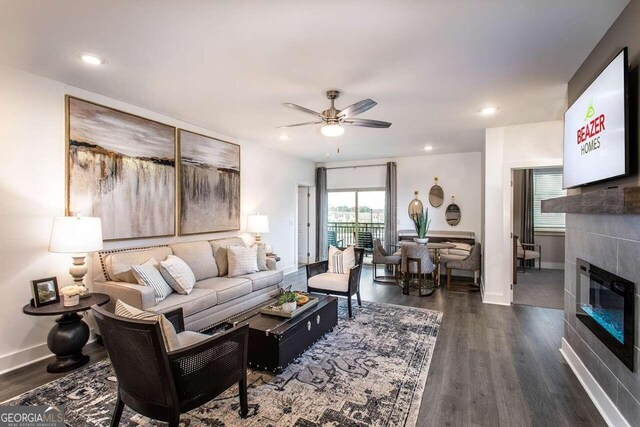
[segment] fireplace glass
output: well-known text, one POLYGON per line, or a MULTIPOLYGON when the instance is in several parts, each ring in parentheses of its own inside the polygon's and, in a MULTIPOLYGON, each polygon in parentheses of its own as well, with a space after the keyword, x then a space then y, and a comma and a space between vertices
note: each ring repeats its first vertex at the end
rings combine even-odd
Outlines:
POLYGON ((624 363, 633 371, 634 322, 635 302, 634 292, 635 288, 634 283, 584 261, 577 259, 577 265, 576 316, 624 363))

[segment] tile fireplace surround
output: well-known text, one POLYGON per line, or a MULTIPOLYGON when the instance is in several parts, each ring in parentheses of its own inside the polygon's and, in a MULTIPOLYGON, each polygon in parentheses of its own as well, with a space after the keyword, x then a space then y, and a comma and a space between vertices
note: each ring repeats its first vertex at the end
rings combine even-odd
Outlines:
POLYGON ((640 240, 640 215, 566 214, 566 237, 565 296, 564 300, 565 312, 565 339, 626 420, 633 426, 640 420, 640 352, 639 346, 640 300, 640 240), (635 295, 636 305, 636 330, 634 354, 635 362, 635 373, 630 370, 581 322, 576 317, 576 261, 577 257, 636 283, 635 295))

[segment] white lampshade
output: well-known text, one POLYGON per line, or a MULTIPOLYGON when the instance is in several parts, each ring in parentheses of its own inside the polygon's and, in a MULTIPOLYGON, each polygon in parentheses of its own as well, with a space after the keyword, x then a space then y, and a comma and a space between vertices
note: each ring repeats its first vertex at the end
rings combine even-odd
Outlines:
POLYGON ((49 248, 50 252, 62 253, 81 254, 102 250, 103 246, 101 219, 96 217, 73 217, 55 217, 53 223, 49 248))
POLYGON ((247 227, 245 231, 253 233, 264 233, 269 232, 268 216, 256 214, 257 215, 249 215, 247 221, 247 227))

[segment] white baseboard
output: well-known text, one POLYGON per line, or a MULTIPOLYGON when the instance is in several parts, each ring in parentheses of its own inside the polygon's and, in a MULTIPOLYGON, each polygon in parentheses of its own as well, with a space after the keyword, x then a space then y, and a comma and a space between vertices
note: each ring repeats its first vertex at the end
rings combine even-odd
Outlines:
POLYGON ((512 304, 509 300, 509 296, 507 294, 506 296, 501 294, 495 294, 483 292, 482 296, 483 298, 483 303, 501 305, 509 306, 512 304))
POLYGON ((608 396, 592 375, 566 340, 562 338, 560 351, 598 410, 608 425, 614 427, 630 427, 630 425, 622 415, 614 403, 608 396))
MULTIPOLYGON (((1 356, 0 359, 0 375, 29 365, 53 356, 46 343, 42 343, 32 347, 1 356)), ((91 329, 89 341, 86 343, 89 344, 95 341, 95 335, 91 329)))
POLYGON ((299 268, 298 267, 298 266, 293 265, 295 266, 289 266, 284 268, 283 270, 283 274, 286 275, 288 275, 297 272, 299 268))
POLYGON ((541 268, 544 269, 563 269, 566 267, 565 266, 564 262, 542 262, 541 264, 541 268))
POLYGON ((46 342, 38 345, 11 353, 0 357, 0 375, 8 372, 28 365, 52 356, 52 354, 48 348, 46 342))

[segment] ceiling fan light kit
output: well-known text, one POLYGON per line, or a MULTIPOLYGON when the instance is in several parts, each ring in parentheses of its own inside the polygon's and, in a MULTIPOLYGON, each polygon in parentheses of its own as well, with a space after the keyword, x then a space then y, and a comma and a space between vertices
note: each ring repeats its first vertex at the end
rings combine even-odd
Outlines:
POLYGON ((324 125, 321 129, 321 133, 325 136, 330 137, 334 137, 343 135, 344 131, 343 127, 336 123, 334 124, 328 124, 324 125))
POLYGON ((339 97, 340 92, 335 90, 326 91, 326 96, 331 102, 330 108, 320 113, 292 103, 285 103, 284 105, 290 108, 309 114, 316 116, 320 121, 302 123, 285 126, 281 126, 278 128, 288 128, 309 125, 322 124, 321 133, 328 137, 335 137, 340 136, 344 133, 344 129, 343 125, 350 125, 363 127, 380 128, 389 128, 392 123, 383 121, 357 118, 355 116, 365 112, 374 107, 377 103, 369 98, 358 102, 342 110, 335 109, 334 100, 339 97))

